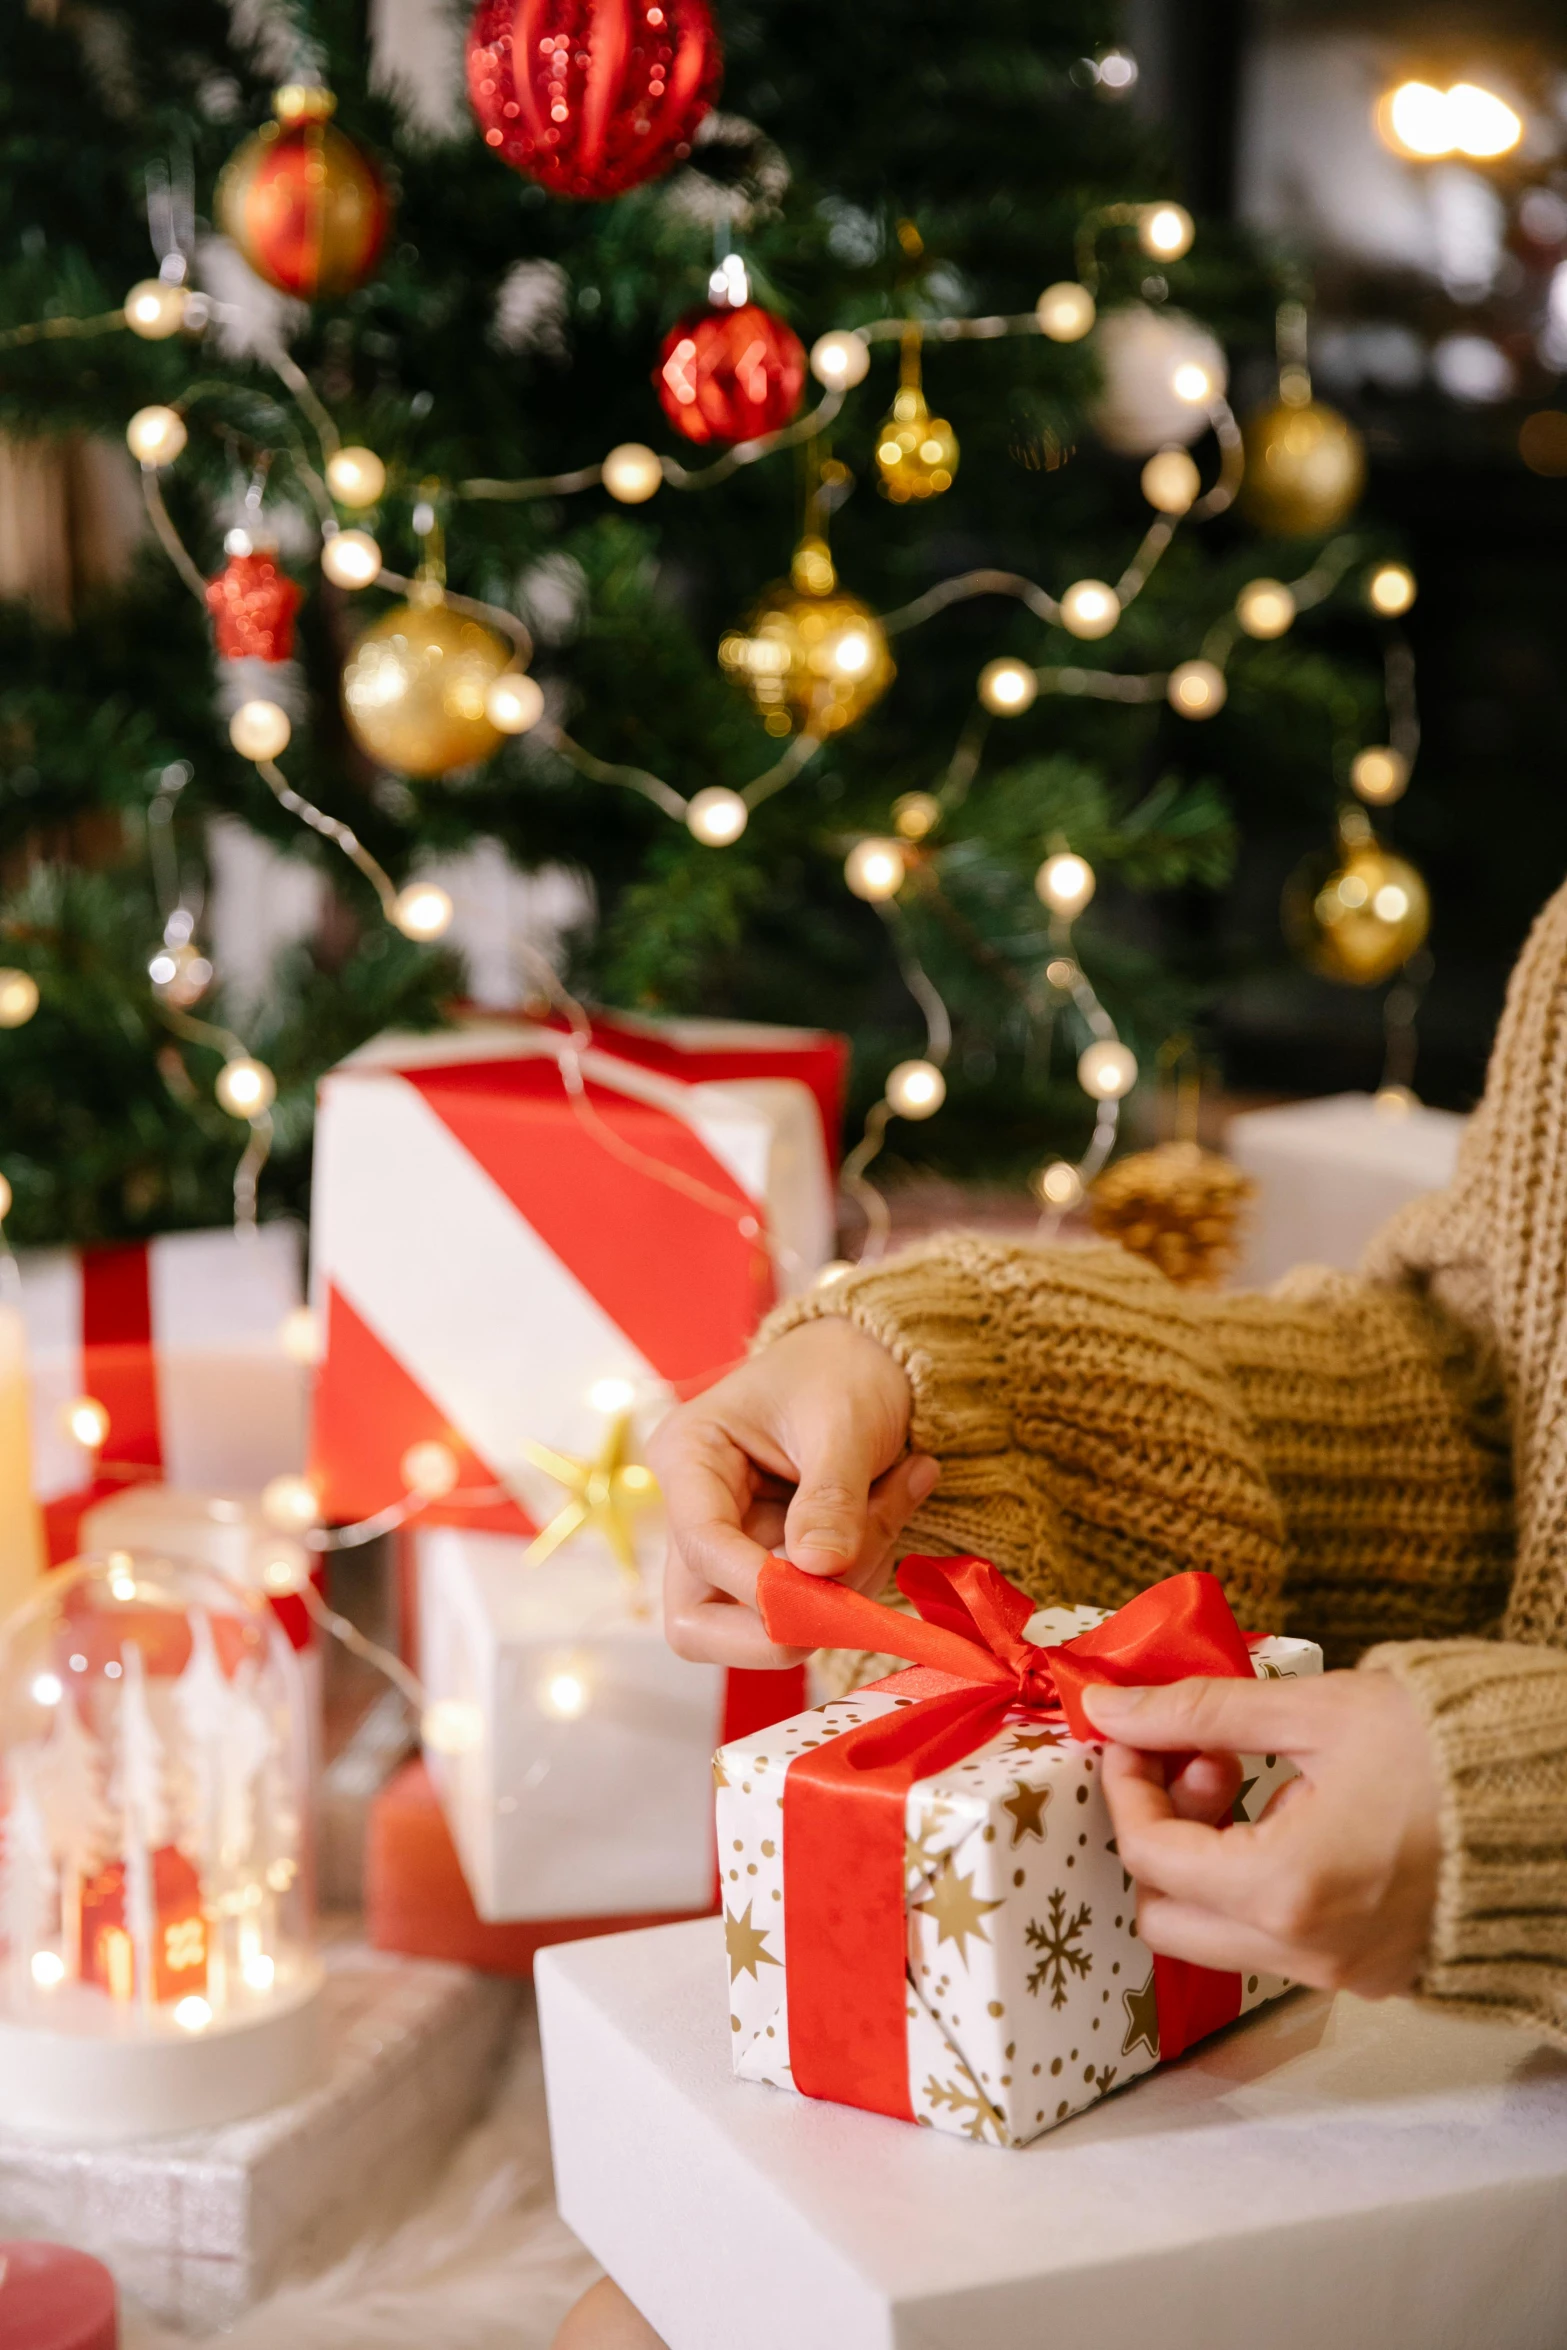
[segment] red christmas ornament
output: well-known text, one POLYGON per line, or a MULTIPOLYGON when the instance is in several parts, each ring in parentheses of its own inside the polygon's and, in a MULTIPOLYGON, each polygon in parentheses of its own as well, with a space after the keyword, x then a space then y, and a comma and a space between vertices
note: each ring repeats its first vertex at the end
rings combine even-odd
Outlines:
POLYGON ((737 308, 716 307, 687 314, 668 333, 652 380, 667 418, 684 437, 697 444, 745 442, 784 427, 797 415, 805 382, 807 357, 799 340, 785 322, 758 305, 749 303, 737 308))
POLYGON ((385 182, 375 161, 329 121, 337 103, 329 90, 290 84, 274 94, 276 119, 244 142, 225 169, 216 192, 220 223, 254 271, 273 286, 305 299, 346 294, 365 282, 377 263, 390 225, 391 206, 385 182))
POLYGON ((223 571, 206 584, 205 601, 212 618, 218 656, 228 661, 254 657, 266 662, 285 662, 292 654, 295 615, 304 595, 298 584, 279 569, 271 553, 261 551, 231 555, 223 571))
POLYGON ((722 55, 706 0, 481 0, 469 34, 467 61, 469 94, 487 144, 511 166, 558 195, 582 199, 608 199, 657 176, 689 153, 692 134, 717 95, 722 55))

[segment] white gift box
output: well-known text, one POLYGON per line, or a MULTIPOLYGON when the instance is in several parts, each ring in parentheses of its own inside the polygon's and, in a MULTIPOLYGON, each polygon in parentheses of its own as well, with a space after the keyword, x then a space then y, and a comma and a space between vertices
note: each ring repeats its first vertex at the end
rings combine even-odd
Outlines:
POLYGON ((421 1672, 447 1751, 425 1752, 480 1918, 492 1921, 688 1912, 709 1907, 713 1897, 712 1756, 721 1734, 726 1676, 720 1668, 681 1660, 665 1643, 657 1610, 610 1560, 579 1540, 539 1566, 525 1564, 526 1543, 518 1537, 436 1527, 417 1535, 421 1672))
MULTIPOLYGON (((907 1917, 906 2045, 909 2106, 916 2122, 981 2143, 1020 2146, 1160 2063, 1161 1995, 1152 1956, 1137 1935, 1135 1894, 1121 1864, 1100 1782, 1102 1746, 1072 1738, 1063 1726, 1019 1717, 957 1762, 909 1786, 905 1814, 904 1898, 907 1917)), ((716 1761, 718 1842, 730 1960, 731 2061, 739 2078, 792 2089, 783 1783, 794 1759, 910 1702, 898 1675, 723 1747, 716 1761)), ((1321 1673, 1321 1650, 1308 1641, 1270 1637, 1252 1645, 1256 1676, 1279 1679, 1321 1673)), ((1275 1756, 1244 1758, 1239 1817, 1257 1819, 1295 1766, 1275 1756)), ((1049 1647, 1107 1620, 1104 1610, 1037 1610, 1026 1637, 1049 1647)), ((1233 1978, 1236 2013, 1245 2014, 1290 1988, 1281 1977, 1249 1972, 1233 1978)), ((860 1890, 845 1882, 841 1899, 852 1906, 860 1890)))
POLYGON ((1112 2350, 1558 2350, 1567 2303, 1567 2058, 1503 2027, 1453 2021, 1406 2004, 1298 1993, 1014 2154, 985 2153, 882 2116, 804 2098, 762 2096, 732 2077, 723 1925, 706 1919, 546 1950, 536 1966, 558 2203, 563 2217, 673 2350, 1031 2350, 1079 2343, 1112 2350))
POLYGON ((1233 1280, 1242 1287, 1267 1286, 1299 1264, 1316 1264, 1352 1271, 1379 1226, 1409 1200, 1450 1183, 1465 1122, 1458 1115, 1411 1102, 1394 1107, 1370 1095, 1350 1093, 1238 1114, 1227 1125, 1224 1146, 1236 1165, 1255 1180, 1259 1191, 1242 1219, 1242 1253, 1233 1280))
POLYGON ((310 1373, 284 1346, 284 1324, 302 1301, 302 1238, 296 1226, 276 1222, 247 1233, 228 1230, 176 1233, 121 1247, 28 1252, 19 1259, 30 1363, 34 1489, 43 1502, 78 1492, 91 1482, 96 1458, 68 1433, 66 1407, 85 1394, 97 1397, 110 1413, 101 1465, 161 1472, 173 1485, 258 1491, 272 1476, 304 1466, 310 1373))
POLYGON ((596 1452, 604 1423, 591 1395, 612 1381, 647 1411, 707 1384, 743 1353, 751 1330, 776 1295, 805 1285, 833 1246, 832 1146, 843 1046, 816 1033, 686 1021, 643 1027, 619 1017, 594 1023, 593 1042, 564 1070, 562 1032, 530 1021, 482 1020, 434 1037, 387 1037, 353 1057, 324 1081, 315 1149, 311 1280, 327 1343, 315 1397, 314 1468, 329 1518, 359 1519, 401 1499, 402 1461, 412 1444, 440 1440, 458 1459, 461 1493, 499 1495, 501 1507, 469 1521, 531 1532, 558 1507, 558 1493, 528 1458, 528 1441, 569 1453, 596 1452))

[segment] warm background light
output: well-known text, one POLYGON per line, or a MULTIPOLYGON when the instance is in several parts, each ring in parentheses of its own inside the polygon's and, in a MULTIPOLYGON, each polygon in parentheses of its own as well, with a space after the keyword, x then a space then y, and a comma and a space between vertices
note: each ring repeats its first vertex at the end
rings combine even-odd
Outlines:
POLYGON ((1261 640, 1275 639, 1287 631, 1296 616, 1295 598, 1288 586, 1272 578, 1259 578, 1250 582, 1241 590, 1236 602, 1236 613, 1240 626, 1249 636, 1261 640))
POLYGON ((373 583, 382 569, 382 554, 379 544, 370 533, 357 528, 340 531, 324 540, 321 557, 322 572, 335 584, 346 589, 360 589, 373 583))
POLYGON ((1199 494, 1201 479, 1195 462, 1185 449, 1169 448, 1155 452, 1147 461, 1140 476, 1143 495, 1157 511, 1178 516, 1187 512, 1199 494))
POLYGON ((327 462, 326 477, 328 486, 337 502, 353 509, 374 505, 380 498, 386 486, 386 468, 376 452, 361 446, 339 448, 327 462))
POLYGON ((862 337, 852 332, 839 330, 826 333, 811 348, 810 365, 813 373, 827 390, 848 390, 863 380, 869 369, 870 357, 868 345, 862 337))
POLYGON ((229 721, 229 735, 232 746, 241 756, 256 761, 276 759, 287 748, 292 734, 291 722, 280 705, 265 699, 254 699, 241 704, 229 721))
POLYGON ((1167 698, 1171 707, 1181 715, 1190 719, 1203 719, 1215 715, 1223 706, 1227 697, 1227 685, 1222 671, 1210 660, 1196 658, 1177 665, 1170 674, 1167 686, 1167 698))
POLYGON ((1376 612, 1385 617, 1397 617, 1409 610, 1416 599, 1417 585, 1413 573, 1402 563, 1388 562, 1380 565, 1370 574, 1366 589, 1368 601, 1376 612))
POLYGON ((747 827, 749 812, 741 795, 725 787, 712 786, 695 793, 687 808, 685 821, 692 836, 704 845, 727 846, 740 838, 747 827))
POLYGON ((886 1081, 885 1098, 896 1113, 908 1119, 922 1119, 935 1114, 945 1100, 946 1084, 942 1073, 932 1062, 916 1058, 896 1065, 886 1081))
POLYGON ((893 897, 902 885, 906 875, 906 861, 900 842, 889 838, 868 838, 857 843, 845 859, 844 875, 847 886, 857 897, 873 902, 893 897))
POLYGON ((605 491, 619 502, 626 504, 640 504, 651 498, 662 485, 663 475, 661 460, 649 446, 638 442, 627 442, 612 448, 603 461, 601 477, 605 491))
POLYGON ((1092 1098, 1103 1101, 1123 1098, 1137 1082, 1138 1063, 1130 1049, 1118 1041, 1100 1040, 1089 1045, 1080 1056, 1077 1070, 1079 1083, 1092 1098))
POLYGON ((1035 671, 1023 662, 1007 657, 1002 657, 987 663, 978 680, 978 696, 986 708, 996 714, 1011 715, 1021 714, 1033 704, 1038 692, 1038 680, 1035 671))
POLYGON ((1061 625, 1074 636, 1086 640, 1102 638, 1112 632, 1120 618, 1121 606, 1115 591, 1105 582, 1087 579, 1075 583, 1067 589, 1060 602, 1061 625))
POLYGON ((1096 886, 1096 877, 1092 868, 1081 856, 1068 852, 1058 852, 1047 859, 1038 869, 1035 879, 1036 894, 1051 911, 1068 918, 1080 913, 1092 899, 1096 886))
POLYGON ((444 934, 453 919, 453 905, 449 894, 436 883, 416 880, 397 893, 394 918, 398 929, 408 938, 418 941, 430 941, 444 934))
POLYGON ((1096 308, 1093 296, 1085 286, 1074 281, 1060 281, 1046 288, 1036 303, 1036 315, 1041 331, 1050 339, 1060 342, 1078 341, 1089 332, 1095 322, 1096 308))

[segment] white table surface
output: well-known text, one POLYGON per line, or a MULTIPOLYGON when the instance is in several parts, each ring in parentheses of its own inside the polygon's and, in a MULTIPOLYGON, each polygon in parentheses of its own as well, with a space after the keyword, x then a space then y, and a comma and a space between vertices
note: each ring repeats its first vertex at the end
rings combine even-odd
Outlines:
POLYGON ((546 1950, 537 1971, 560 2212, 675 2350, 1063 2350, 1075 2341, 1096 2350, 1562 2350, 1567 2343, 1567 2059, 1506 2029, 1445 2019, 1407 2005, 1298 1993, 1022 2150, 992 2149, 731 2078, 722 1925, 709 1919, 546 1950))

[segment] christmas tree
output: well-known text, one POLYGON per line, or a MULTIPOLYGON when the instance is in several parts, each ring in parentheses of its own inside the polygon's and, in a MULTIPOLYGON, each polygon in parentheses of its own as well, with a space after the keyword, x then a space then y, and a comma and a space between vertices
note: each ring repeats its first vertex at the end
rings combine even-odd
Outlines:
MULTIPOLYGON (((85 1240, 216 1221, 260 1190, 262 1213, 304 1206, 315 1078, 384 1026, 435 1024, 464 984, 434 897, 398 895, 431 862, 492 841, 518 869, 580 875, 582 915, 562 945, 570 984, 595 1001, 847 1027, 862 1115, 897 1064, 944 1061, 942 1115, 894 1128, 898 1151, 967 1171, 1077 1160, 1099 1113, 1077 1077, 1081 1049, 1123 1036, 1143 1062, 1198 1017, 1209 981, 1201 924, 1155 911, 1223 886, 1233 857, 1233 778, 1330 809, 1333 761, 1384 730, 1377 672, 1230 616, 1256 574, 1311 575, 1313 514, 1283 547, 1223 520, 1172 526, 1228 502, 1239 466, 1218 345, 1270 352, 1276 287, 1227 231, 1191 233, 1158 143, 1126 105, 1112 11, 1080 0, 976 0, 956 36, 950 9, 725 0, 721 92, 696 5, 650 10, 690 88, 652 87, 671 135, 618 193, 568 193, 522 142, 478 59, 474 117, 429 88, 390 90, 352 0, 141 0, 126 9, 27 0, 0 59, 0 499, 43 520, 45 547, 0 613, 0 840, 5 856, 0 1074, 16 1238, 85 1240), (256 239, 256 147, 219 181, 287 85, 280 139, 343 137, 363 250, 317 270, 308 303, 261 283, 218 230, 256 239), (385 651, 354 646, 407 592, 349 584, 376 563, 487 632, 472 722, 434 750, 374 732, 385 651), (245 1001, 202 916, 219 819, 330 875, 328 912, 245 1001), (800 599, 843 597, 865 675, 790 708, 778 632, 800 599), (766 314, 763 361, 723 353, 684 424, 676 411, 714 323, 766 314), (1162 369, 1184 333, 1191 420, 1150 421, 1146 333, 1162 369), (177 416, 134 435, 156 537, 115 459, 133 416, 177 416), (292 721, 277 759, 234 712, 258 699, 292 721), (1082 281, 1132 338, 1083 335, 1082 281), (288 665, 256 659, 254 626, 295 637, 288 665)), ((601 9, 558 0, 562 76, 601 9)), ((261 229, 249 258, 286 286, 291 264, 261 229)), ((1321 575, 1349 586, 1362 541, 1321 575)))

